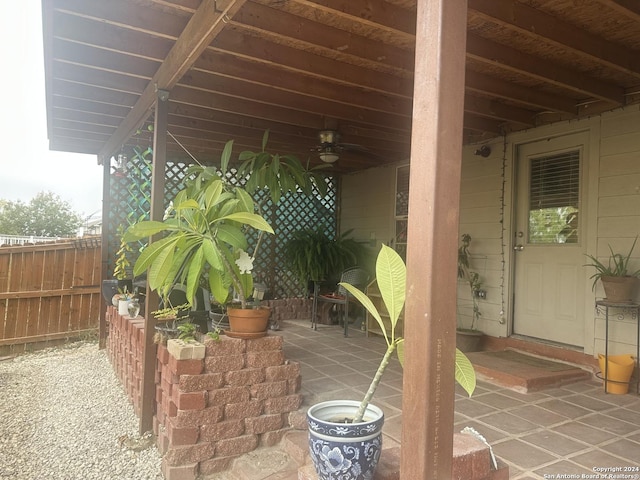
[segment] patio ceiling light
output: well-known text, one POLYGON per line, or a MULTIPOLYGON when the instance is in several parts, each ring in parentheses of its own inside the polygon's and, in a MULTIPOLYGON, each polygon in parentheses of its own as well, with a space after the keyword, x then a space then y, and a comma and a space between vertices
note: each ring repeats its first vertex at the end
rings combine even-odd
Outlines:
POLYGON ((327 146, 327 147, 320 151, 319 156, 322 161, 330 164, 334 163, 339 159, 339 155, 331 146, 327 146))

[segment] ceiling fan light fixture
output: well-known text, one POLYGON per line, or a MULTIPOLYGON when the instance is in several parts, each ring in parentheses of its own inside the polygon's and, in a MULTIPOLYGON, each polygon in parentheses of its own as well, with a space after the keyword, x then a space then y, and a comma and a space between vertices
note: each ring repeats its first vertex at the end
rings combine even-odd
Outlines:
POLYGON ((330 148, 326 148, 326 149, 320 152, 319 155, 320 158, 323 162, 331 164, 336 162, 339 158, 339 157, 338 153, 337 153, 330 148))

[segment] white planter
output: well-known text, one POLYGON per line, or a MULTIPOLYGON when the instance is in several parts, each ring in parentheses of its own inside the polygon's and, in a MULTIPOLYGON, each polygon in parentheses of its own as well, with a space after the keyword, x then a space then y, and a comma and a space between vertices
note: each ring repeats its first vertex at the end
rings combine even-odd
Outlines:
POLYGON ((129 314, 128 310, 129 300, 119 300, 118 303, 118 313, 123 316, 128 316, 129 314))

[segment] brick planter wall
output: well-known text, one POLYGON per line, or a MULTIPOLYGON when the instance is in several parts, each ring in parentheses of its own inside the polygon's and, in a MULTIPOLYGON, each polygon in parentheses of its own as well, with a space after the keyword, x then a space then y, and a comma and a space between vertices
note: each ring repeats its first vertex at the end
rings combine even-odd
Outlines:
POLYGON ((108 355, 114 370, 134 408, 135 414, 140 417, 142 378, 142 366, 144 351, 144 318, 140 316, 133 318, 125 317, 118 314, 117 307, 108 306, 106 316, 106 320, 109 326, 107 349, 108 355))
POLYGON ((286 362, 282 350, 283 340, 280 336, 270 335, 262 338, 249 340, 221 337, 220 341, 206 339, 204 344, 186 344, 178 340, 170 340, 166 346, 158 346, 158 365, 160 372, 156 391, 157 413, 154 419, 154 428, 159 449, 163 457, 162 470, 167 480, 196 478, 197 473, 206 475, 227 469, 235 458, 262 445, 276 445, 289 429, 289 413, 297 410, 302 402, 299 364, 286 362))
MULTIPOLYGON (((301 379, 299 364, 285 361, 282 336, 270 335, 262 338, 247 340, 222 336, 219 341, 208 338, 203 343, 186 343, 171 339, 166 346, 157 345, 156 384, 156 413, 154 417, 154 433, 157 437, 158 448, 163 456, 162 469, 167 480, 185 480, 227 469, 235 458, 260 446, 276 445, 290 428, 289 414, 296 411, 302 403, 302 397, 299 393, 301 379)), ((140 316, 133 319, 119 315, 114 307, 108 307, 107 316, 109 327, 107 351, 114 370, 139 417, 144 346, 144 319, 140 316)))
POLYGON ((289 298, 287 299, 266 300, 262 302, 262 304, 271 308, 272 312, 270 320, 272 322, 280 322, 284 320, 301 319, 311 319, 312 299, 306 298, 289 298))

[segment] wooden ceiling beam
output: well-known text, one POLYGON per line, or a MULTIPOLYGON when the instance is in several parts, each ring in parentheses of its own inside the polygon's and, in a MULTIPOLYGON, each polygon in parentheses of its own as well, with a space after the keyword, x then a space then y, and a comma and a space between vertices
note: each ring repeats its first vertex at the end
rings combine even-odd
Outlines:
POLYGON ((467 34, 467 56, 480 62, 495 66, 537 79, 568 90, 573 91, 588 97, 593 97, 610 102, 616 105, 624 105, 624 89, 608 82, 589 77, 583 72, 577 71, 525 53, 512 48, 481 37, 474 34, 467 34))
POLYGON ((245 29, 254 31, 259 34, 279 38, 275 43, 288 44, 295 42, 299 43, 303 49, 327 51, 326 56, 336 56, 349 63, 354 63, 349 57, 355 57, 359 62, 366 61, 386 69, 394 69, 412 75, 414 62, 413 49, 409 50, 399 48, 381 41, 373 40, 327 25, 259 4, 250 2, 234 18, 232 23, 245 29))
MULTIPOLYGON (((300 15, 308 15, 320 22, 325 21, 330 24, 344 20, 343 24, 350 24, 350 31, 359 30, 356 25, 351 25, 355 23, 389 33, 395 36, 404 35, 406 43, 415 44, 415 10, 404 9, 382 0, 290 0, 279 7, 287 11, 300 15), (295 8, 300 6, 305 8, 295 8)), ((272 0, 254 0, 259 3, 266 4, 272 3, 272 0)))
POLYGON ((465 94, 464 107, 465 112, 477 114, 497 120, 503 121, 514 122, 522 125, 531 126, 535 124, 535 118, 536 112, 508 105, 486 98, 465 94))
POLYGON ((171 90, 184 74, 193 64, 202 52, 220 32, 228 18, 232 17, 244 4, 247 0, 227 0, 226 2, 213 0, 203 0, 198 9, 191 18, 157 72, 149 83, 131 112, 120 125, 115 133, 102 148, 99 154, 101 163, 122 145, 148 116, 156 100, 157 90, 162 89, 171 90))
POLYGON ((211 48, 217 51, 245 58, 260 65, 264 64, 277 66, 278 68, 287 69, 313 78, 330 79, 334 83, 354 86, 383 93, 389 92, 410 98, 412 94, 413 82, 412 78, 402 78, 355 65, 345 64, 333 59, 302 51, 290 46, 276 44, 232 30, 225 30, 216 40, 215 44, 211 48))
POLYGON ((77 65, 56 61, 54 64, 54 71, 57 79, 68 82, 72 82, 79 85, 92 86, 138 95, 142 93, 150 80, 129 76, 125 73, 108 72, 94 69, 86 66, 77 65))
MULTIPOLYGON (((252 115, 244 115, 237 112, 226 112, 172 101, 170 108, 170 122, 205 131, 212 131, 223 132, 231 137, 236 130, 251 132, 253 136, 261 137, 264 131, 268 129, 275 135, 284 137, 283 142, 289 142, 294 143, 302 141, 309 146, 317 144, 318 138, 318 132, 321 127, 306 127, 296 124, 275 122, 259 118, 252 115)), ((347 142, 381 147, 385 145, 392 149, 401 149, 410 144, 410 138, 407 132, 385 130, 384 126, 378 125, 374 126, 358 124, 353 121, 348 124, 336 124, 335 128, 343 135, 343 140, 347 142)), ((246 136, 252 136, 248 132, 246 136)))
POLYGON ((514 30, 526 37, 547 42, 561 48, 583 56, 617 70, 640 78, 640 61, 638 53, 613 42, 609 42, 599 36, 590 33, 583 29, 561 20, 554 16, 518 2, 497 2, 493 0, 468 0, 468 6, 489 22, 514 30))
POLYGON ((126 72, 130 76, 135 76, 149 80, 155 73, 162 62, 126 54, 122 52, 109 51, 82 44, 59 39, 54 39, 54 49, 56 52, 56 60, 65 63, 69 63, 107 72, 120 73, 126 72))
POLYGON ((342 119, 356 118, 362 123, 368 123, 372 125, 390 123, 396 125, 400 129, 409 128, 411 123, 411 104, 407 102, 403 110, 399 109, 395 111, 380 111, 374 98, 364 105, 349 104, 313 96, 307 94, 281 90, 270 86, 248 82, 239 78, 230 79, 217 75, 192 70, 183 77, 179 84, 203 91, 218 92, 235 98, 254 102, 258 105, 268 105, 284 107, 304 112, 320 112, 331 117, 342 119))
POLYGON ((230 81, 238 79, 294 93, 301 93, 309 96, 331 100, 351 105, 374 105, 378 111, 397 112, 410 111, 412 102, 409 97, 362 89, 361 86, 337 84, 329 80, 305 75, 298 72, 280 68, 273 64, 262 64, 257 69, 255 63, 243 57, 234 56, 208 49, 195 64, 193 70, 202 70, 206 72, 215 72, 221 76, 228 77, 230 81))
POLYGON ((484 117, 479 116, 476 114, 464 112, 464 128, 475 131, 488 132, 494 135, 502 135, 504 128, 503 129, 504 122, 499 121, 484 117))
POLYGON ((597 0, 601 3, 608 8, 611 8, 623 14, 628 16, 633 19, 637 22, 640 22, 640 3, 636 0, 597 0))
POLYGON ((100 54, 106 50, 160 62, 164 60, 170 51, 175 41, 162 35, 152 35, 146 32, 126 28, 120 25, 107 24, 83 17, 78 18, 61 12, 56 12, 54 20, 56 25, 56 38, 100 49, 95 54, 100 54))
POLYGON ((575 101, 565 96, 556 95, 508 82, 492 76, 467 69, 465 74, 466 90, 488 95, 536 109, 569 113, 575 115, 577 112, 575 101))
POLYGON ((98 103, 110 105, 123 106, 130 108, 134 105, 138 97, 136 94, 104 88, 99 86, 84 85, 60 79, 55 79, 54 84, 57 97, 58 96, 66 98, 89 99, 98 103))
POLYGON ((132 6, 130 1, 122 0, 97 1, 77 0, 56 0, 56 11, 70 16, 84 18, 93 21, 106 27, 115 26, 127 30, 140 32, 154 36, 163 36, 172 41, 176 40, 186 25, 191 15, 175 12, 171 13, 155 8, 132 6))

